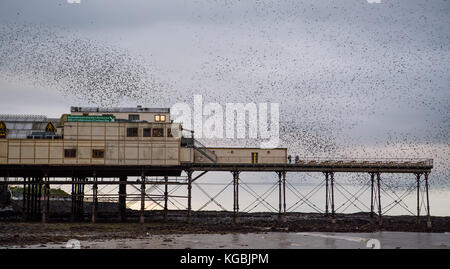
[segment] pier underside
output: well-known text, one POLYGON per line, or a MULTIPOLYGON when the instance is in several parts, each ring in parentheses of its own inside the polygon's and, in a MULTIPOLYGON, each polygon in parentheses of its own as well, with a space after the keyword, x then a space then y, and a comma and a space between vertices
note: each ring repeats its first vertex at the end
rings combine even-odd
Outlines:
MULTIPOLYGON (((153 202, 162 208, 164 221, 169 220, 168 205, 171 199, 179 198, 186 199, 186 219, 189 223, 192 219, 192 186, 196 186, 210 199, 208 203, 213 202, 223 210, 228 211, 214 199, 224 190, 215 195, 204 190, 197 185, 196 181, 208 172, 217 171, 227 171, 231 173, 232 181, 228 184, 233 187, 233 221, 236 225, 239 221, 240 212, 239 193, 241 188, 253 195, 259 203, 264 203, 266 196, 248 191, 249 186, 243 183, 240 177, 242 172, 273 172, 277 175, 275 184, 278 191, 278 214, 280 223, 286 221, 286 214, 292 207, 286 206, 286 185, 291 192, 293 187, 287 178, 287 173, 296 173, 315 172, 323 174, 324 178, 320 186, 325 188, 325 207, 323 211, 316 205, 309 205, 318 212, 322 213, 335 223, 337 211, 335 203, 335 198, 337 185, 336 178, 336 173, 367 173, 368 180, 367 187, 370 191, 369 212, 370 218, 381 226, 383 225, 383 210, 390 209, 393 204, 382 206, 382 193, 386 194, 387 188, 380 174, 389 173, 411 174, 417 191, 417 219, 419 223, 421 211, 423 206, 427 217, 427 226, 431 227, 429 199, 429 174, 433 166, 432 160, 417 159, 401 160, 324 160, 314 159, 295 163, 279 164, 232 164, 210 163, 188 163, 172 166, 145 166, 133 165, 119 166, 33 165, 0 165, 0 176, 6 179, 0 185, 16 185, 23 186, 23 220, 40 219, 45 223, 51 211, 49 193, 50 185, 72 185, 70 196, 72 201, 71 216, 71 221, 81 221, 85 220, 84 203, 87 199, 92 204, 91 221, 97 222, 99 196, 99 186, 109 185, 118 187, 119 191, 116 195, 118 221, 126 221, 126 207, 127 199, 141 202, 139 222, 145 222, 146 202, 153 202), (185 185, 187 192, 186 196, 172 195, 167 187, 173 185, 185 185), (149 190, 152 186, 163 186, 163 190, 160 196, 150 195, 149 190), (127 194, 127 186, 134 188, 139 193, 127 194), (187 177, 180 177, 183 171, 187 177), (127 177, 136 177, 132 181, 127 177), (89 186, 89 190, 84 186, 89 186)), ((360 193, 353 193, 346 197, 348 202, 357 204, 360 193)), ((309 194, 302 195, 299 191, 297 195, 301 203, 308 203, 309 194)), ((403 196, 396 198, 394 205, 402 206, 403 196)))

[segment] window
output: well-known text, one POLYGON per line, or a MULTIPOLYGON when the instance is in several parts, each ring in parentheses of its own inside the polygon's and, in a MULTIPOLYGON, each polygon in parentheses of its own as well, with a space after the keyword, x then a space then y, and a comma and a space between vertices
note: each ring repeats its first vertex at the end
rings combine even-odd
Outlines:
POLYGON ((127 137, 137 137, 138 135, 138 128, 127 128, 127 137))
POLYGON ((256 152, 252 152, 251 155, 252 162, 253 164, 258 163, 258 153, 256 152))
POLYGON ((102 149, 93 149, 92 152, 92 158, 104 158, 104 150, 102 149))
POLYGON ((167 136, 169 137, 173 137, 172 130, 171 128, 167 128, 167 136))
POLYGON ((166 120, 166 116, 164 115, 155 115, 155 122, 165 122, 166 120))
POLYGON ((89 113, 83 113, 83 116, 89 116, 89 113))
POLYGON ((76 158, 76 149, 64 149, 64 157, 67 158, 76 158))
POLYGON ((143 131, 143 137, 151 137, 151 128, 144 128, 143 131))
POLYGON ((140 120, 140 116, 135 114, 129 114, 129 120, 132 121, 138 121, 140 120))
POLYGON ((152 136, 155 137, 163 137, 164 135, 164 129, 162 128, 153 128, 152 131, 152 136))

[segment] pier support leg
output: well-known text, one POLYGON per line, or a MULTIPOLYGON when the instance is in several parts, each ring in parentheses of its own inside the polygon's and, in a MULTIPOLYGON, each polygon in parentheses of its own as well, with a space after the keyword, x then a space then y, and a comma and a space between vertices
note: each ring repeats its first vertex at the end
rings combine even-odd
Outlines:
POLYGON ((22 197, 22 221, 24 221, 26 220, 26 216, 27 206, 26 208, 27 202, 27 194, 28 190, 27 185, 28 178, 26 177, 24 177, 24 181, 22 197))
POLYGON ((417 188, 417 224, 421 223, 420 222, 420 178, 421 174, 419 173, 416 174, 417 188))
POLYGON ((45 203, 46 213, 46 214, 47 219, 50 215, 50 188, 51 190, 50 183, 50 179, 48 176, 46 179, 47 183, 46 185, 47 195, 47 199, 45 203))
POLYGON ((164 221, 167 222, 168 220, 168 176, 165 176, 165 183, 164 200, 164 221))
POLYGON ((43 182, 43 178, 41 177, 36 179, 38 184, 37 187, 36 204, 36 219, 39 219, 40 216, 42 218, 41 208, 42 190, 43 182))
POLYGON ((32 179, 30 176, 28 179, 28 184, 26 198, 26 219, 28 220, 30 216, 31 212, 31 208, 32 190, 32 179))
POLYGON ((46 175, 44 178, 44 185, 43 200, 42 213, 42 217, 41 221, 44 225, 47 221, 48 208, 49 194, 49 179, 46 175))
POLYGON ((286 205, 285 196, 285 182, 286 172, 284 171, 282 172, 277 172, 279 178, 278 182, 279 188, 279 208, 278 221, 280 222, 284 222, 286 221, 285 216, 286 205))
POLYGON ((278 180, 279 198, 279 208, 278 217, 278 221, 281 222, 282 218, 282 174, 281 172, 277 172, 278 176, 278 180))
POLYGON ((429 197, 429 190, 428 177, 429 173, 427 172, 424 173, 425 181, 426 196, 427 210, 427 228, 432 228, 430 212, 429 197))
POLYGON ((96 223, 97 218, 98 204, 98 191, 97 178, 94 174, 94 179, 93 177, 94 182, 92 190, 93 192, 92 209, 91 223, 96 223))
POLYGON ((285 222, 286 222, 286 173, 287 172, 283 171, 283 217, 282 221, 285 222))
POLYGON ((233 171, 233 180, 234 192, 233 190, 234 197, 234 201, 233 212, 234 210, 233 222, 234 224, 238 224, 240 222, 239 215, 239 173, 241 172, 237 171, 233 171))
POLYGON ((127 176, 121 176, 119 180, 119 197, 118 201, 119 213, 119 221, 122 222, 126 220, 126 188, 127 176))
POLYGON ((43 214, 47 213, 42 211, 41 210, 41 203, 42 193, 43 179, 40 177, 24 177, 24 187, 22 197, 23 201, 22 202, 22 219, 23 221, 31 219, 33 220, 37 220, 41 219, 42 222, 43 214))
POLYGON ((78 203, 77 216, 77 220, 79 221, 83 221, 84 219, 84 192, 85 182, 87 179, 83 177, 78 179, 79 180, 78 189, 78 203))
POLYGON ((29 212, 29 216, 32 220, 34 217, 35 213, 34 208, 35 210, 35 205, 36 187, 35 182, 36 178, 34 177, 32 177, 31 180, 31 189, 30 200, 28 201, 30 205, 29 208, 30 214, 29 212))
POLYGON ((334 172, 330 172, 330 176, 331 190, 331 209, 332 223, 336 223, 335 212, 334 195, 334 172))
POLYGON ((85 178, 72 178, 72 187, 71 200, 72 204, 71 209, 71 219, 70 217, 71 222, 78 221, 82 221, 84 216, 84 185, 85 178))
POLYGON ((141 200, 140 217, 140 221, 139 221, 142 225, 145 221, 145 217, 144 215, 145 207, 145 199, 146 191, 145 180, 146 180, 144 175, 142 175, 141 178, 141 200))
POLYGON ((373 225, 374 219, 373 221, 374 213, 374 179, 375 175, 374 173, 370 173, 371 181, 371 189, 370 212, 370 221, 373 225))
POLYGON ((325 172, 325 189, 326 193, 325 206, 325 217, 328 217, 329 215, 329 182, 328 184, 329 178, 329 173, 327 172, 325 172))
POLYGON ((382 213, 381 196, 381 181, 380 174, 381 173, 377 172, 377 185, 378 203, 378 215, 379 213, 378 220, 379 226, 382 226, 382 213))
POLYGON ((75 178, 72 177, 72 181, 71 188, 72 186, 71 197, 71 214, 70 221, 73 222, 75 221, 75 216, 76 206, 75 208, 76 202, 75 183, 75 178))
POLYGON ((192 207, 191 203, 192 195, 192 171, 187 171, 188 179, 188 205, 187 220, 189 224, 192 220, 192 207))

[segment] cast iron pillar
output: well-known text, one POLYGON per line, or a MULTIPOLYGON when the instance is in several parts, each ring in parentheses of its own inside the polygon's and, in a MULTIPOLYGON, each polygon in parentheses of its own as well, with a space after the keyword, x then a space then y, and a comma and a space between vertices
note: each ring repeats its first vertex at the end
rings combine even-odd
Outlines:
POLYGON ((281 172, 277 172, 278 176, 278 180, 279 198, 279 206, 278 217, 278 221, 281 222, 282 218, 282 174, 281 172))
POLYGON ((71 188, 72 186, 71 197, 71 212, 70 221, 73 222, 75 221, 76 217, 75 218, 76 212, 76 186, 75 179, 76 178, 72 177, 72 181, 71 188))
POLYGON ((28 190, 27 188, 27 184, 26 184, 28 180, 27 177, 24 177, 24 182, 22 196, 22 221, 25 221, 26 219, 26 213, 27 195, 28 190))
POLYGON ((38 219, 40 214, 42 218, 41 207, 42 189, 43 183, 43 179, 44 178, 41 177, 37 178, 38 185, 37 186, 36 206, 35 215, 37 220, 38 219))
POLYGON ((141 178, 141 200, 140 217, 140 222, 142 225, 145 221, 144 211, 145 209, 145 200, 146 190, 145 181, 146 179, 144 175, 142 175, 141 178))
POLYGON ((44 177, 44 188, 43 197, 42 216, 42 222, 44 225, 47 221, 48 210, 49 196, 49 189, 50 191, 49 183, 49 179, 46 174, 44 177))
POLYGON ((238 224, 240 222, 239 215, 239 173, 241 172, 237 171, 234 171, 232 172, 233 176, 233 185, 234 189, 233 194, 234 198, 233 209, 234 214, 233 217, 233 222, 234 224, 238 224))
POLYGON ((378 203, 378 215, 379 213, 378 220, 379 226, 382 226, 382 213, 381 196, 381 181, 380 174, 381 173, 377 172, 377 185, 378 203))
POLYGON ((282 219, 284 223, 286 220, 286 171, 284 171, 282 172, 283 178, 283 219, 282 219))
POLYGON ((98 187, 97 182, 98 180, 95 173, 94 174, 93 181, 94 181, 92 189, 93 195, 92 206, 91 211, 92 209, 91 216, 91 221, 92 223, 96 223, 97 219, 98 205, 98 187))
POLYGON ((127 180, 127 176, 121 176, 119 179, 119 197, 118 201, 119 213, 119 221, 122 222, 126 220, 126 189, 127 183, 126 185, 127 180))
POLYGON ((72 180, 72 189, 71 198, 72 202, 71 211, 71 219, 70 217, 71 222, 78 221, 82 221, 84 216, 84 192, 85 178, 77 178, 73 177, 72 180))
POLYGON ((189 170, 185 172, 187 172, 188 180, 188 204, 187 221, 190 223, 192 220, 192 206, 191 202, 192 198, 192 171, 189 170))
POLYGON ((285 217, 286 209, 285 192, 285 188, 286 172, 284 171, 282 172, 277 172, 279 178, 278 182, 279 192, 279 208, 278 221, 280 222, 284 222, 286 221, 285 217))
POLYGON ((168 220, 168 176, 164 176, 165 182, 164 200, 164 221, 167 222, 168 220))
POLYGON ((35 205, 34 207, 36 200, 35 202, 36 192, 36 187, 35 183, 36 179, 37 178, 33 177, 31 179, 31 191, 29 203, 30 204, 29 209, 29 216, 31 219, 34 218, 34 211, 35 205))
POLYGON ((371 186, 371 190, 370 211, 370 222, 373 223, 374 211, 374 179, 375 175, 374 173, 370 173, 371 186))
POLYGON ((334 195, 334 172, 330 172, 330 176, 331 190, 331 209, 332 223, 336 223, 335 212, 334 195))
POLYGON ((329 182, 329 173, 327 172, 325 172, 325 189, 326 193, 325 206, 325 217, 328 217, 329 215, 329 182))
POLYGON ((420 223, 420 179, 421 175, 420 173, 416 173, 417 190, 417 223, 420 223))
POLYGON ((429 197, 429 187, 428 178, 429 172, 425 172, 424 174, 425 180, 426 197, 427 207, 427 228, 432 228, 430 212, 429 197))

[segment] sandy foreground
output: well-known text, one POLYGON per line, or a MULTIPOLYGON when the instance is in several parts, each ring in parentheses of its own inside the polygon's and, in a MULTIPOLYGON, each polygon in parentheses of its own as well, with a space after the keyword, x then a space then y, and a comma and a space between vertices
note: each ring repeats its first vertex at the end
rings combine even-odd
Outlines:
POLYGON ((240 224, 234 225, 230 222, 214 218, 194 218, 192 223, 170 220, 166 222, 159 220, 148 220, 144 225, 131 221, 120 223, 97 223, 81 222, 77 223, 63 222, 52 222, 44 224, 34 222, 0 221, 0 248, 19 247, 53 247, 57 248, 64 247, 67 242, 72 239, 80 241, 82 248, 258 248, 306 248, 310 247, 325 248, 365 248, 368 240, 377 236, 383 241, 388 240, 386 244, 393 248, 411 247, 430 248, 445 248, 449 247, 450 217, 432 217, 433 225, 432 229, 427 229, 425 218, 417 225, 415 216, 387 216, 383 218, 383 226, 379 227, 376 223, 371 223, 369 219, 363 214, 339 215, 335 224, 320 214, 297 214, 288 216, 286 223, 280 223, 274 218, 247 216, 243 216, 240 224), (352 239, 346 240, 344 236, 355 236, 360 239, 352 239), (337 243, 334 247, 332 242, 337 243))
POLYGON ((432 233, 398 232, 352 233, 316 233, 303 232, 295 233, 273 232, 256 233, 206 234, 180 234, 152 235, 140 236, 136 238, 75 240, 71 239, 66 242, 50 242, 43 244, 37 244, 17 246, 9 246, 5 248, 53 249, 68 249, 72 248, 81 249, 312 249, 360 249, 373 248, 396 249, 450 249, 450 233, 432 233))

